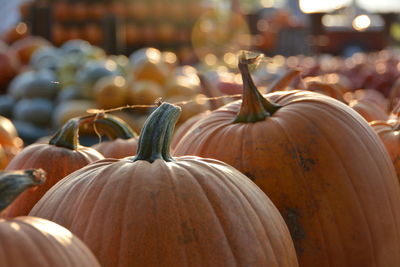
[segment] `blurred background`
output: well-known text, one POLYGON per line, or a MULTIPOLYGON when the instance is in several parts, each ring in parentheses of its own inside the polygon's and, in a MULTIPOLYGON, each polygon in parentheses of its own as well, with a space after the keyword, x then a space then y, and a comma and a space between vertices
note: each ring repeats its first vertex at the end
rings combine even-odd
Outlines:
POLYGON ((371 1, 367 0, 335 0, 329 1, 307 0, 122 0, 45 0, 30 1, 18 0, 12 1, 2 0, 0 32, 6 42, 10 43, 26 34, 30 34, 43 37, 58 46, 71 39, 82 39, 105 49, 107 53, 128 55, 139 48, 150 46, 175 52, 183 62, 192 63, 209 50, 224 50, 223 46, 231 46, 227 50, 239 47, 258 50, 269 55, 280 54, 286 56, 302 54, 328 53, 347 56, 357 51, 375 51, 391 45, 395 46, 400 42, 399 5, 396 0, 371 1))
MULTIPOLYGON (((213 103, 202 98, 241 93, 241 78, 237 70, 237 57, 240 50, 248 50, 266 55, 258 68, 253 73, 253 78, 261 91, 268 92, 272 84, 291 70, 301 69, 301 79, 294 79, 290 85, 295 88, 304 88, 307 77, 330 83, 340 83, 346 91, 354 91, 361 88, 371 88, 386 97, 390 94, 400 69, 398 48, 400 44, 400 6, 397 0, 329 0, 75 0, 0 0, 0 115, 11 119, 27 144, 53 132, 71 117, 84 114, 90 108, 109 109, 126 105, 153 104, 155 99, 161 97, 169 102, 192 101, 184 109, 180 123, 197 114, 212 108, 213 103)), ((140 131, 143 122, 151 109, 125 110, 119 113, 136 131, 140 131)))

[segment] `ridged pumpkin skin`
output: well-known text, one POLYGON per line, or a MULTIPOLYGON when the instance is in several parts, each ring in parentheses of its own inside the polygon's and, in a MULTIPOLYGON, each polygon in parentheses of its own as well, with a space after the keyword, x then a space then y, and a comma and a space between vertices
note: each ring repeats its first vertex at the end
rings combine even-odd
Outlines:
POLYGON ((209 109, 208 111, 203 112, 196 115, 190 118, 180 125, 176 130, 173 136, 173 138, 171 144, 171 149, 173 150, 182 138, 191 128, 196 122, 205 117, 210 113, 209 109))
MULTIPOLYGON (((71 174, 51 188, 35 206, 29 214, 49 219, 66 227, 83 240, 92 250, 103 266, 108 267, 197 266, 298 266, 294 248, 289 232, 280 214, 264 193, 242 174, 230 166, 220 161, 189 156, 176 158, 158 157, 160 153, 165 154, 167 148, 163 145, 153 161, 153 153, 148 153, 141 138, 146 138, 155 146, 163 142, 147 133, 147 125, 141 135, 138 152, 136 158, 112 159, 104 159, 91 164, 71 174)), ((164 138, 163 130, 153 130, 164 138)), ((167 132, 174 127, 167 125, 167 132)))
POLYGON ((209 116, 198 122, 176 147, 174 155, 195 155, 217 159, 232 165, 253 180, 270 198, 282 214, 288 226, 294 241, 300 266, 309 267, 338 266, 400 266, 400 190, 390 158, 376 135, 365 121, 356 112, 338 101, 316 93, 300 91, 282 91, 264 96, 282 107, 265 120, 253 123, 232 123, 241 106, 241 99, 212 112, 209 116))
POLYGON ((399 120, 389 120, 387 121, 374 121, 369 123, 370 125, 378 135, 386 148, 394 165, 399 181, 400 183, 400 129, 398 129, 396 123, 399 120))
POLYGON ((72 149, 51 144, 34 143, 26 147, 12 159, 6 169, 7 170, 17 170, 24 169, 41 168, 47 172, 48 178, 44 184, 34 191, 29 190, 20 195, 2 214, 6 217, 27 216, 29 212, 36 203, 45 193, 48 190, 61 179, 74 171, 94 161, 104 158, 99 152, 92 148, 86 147, 76 144, 76 148, 72 149))
POLYGON ((33 217, 23 216, 11 219, 0 219, 0 266, 21 267, 52 266, 50 267, 96 267, 100 265, 95 257, 85 244, 65 228, 50 221, 33 217))

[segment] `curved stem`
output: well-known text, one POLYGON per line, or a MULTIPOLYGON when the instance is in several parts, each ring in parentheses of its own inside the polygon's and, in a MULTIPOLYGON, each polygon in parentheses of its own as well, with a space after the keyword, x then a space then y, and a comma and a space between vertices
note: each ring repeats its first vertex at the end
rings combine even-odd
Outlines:
POLYGON ((124 121, 118 117, 110 114, 106 114, 100 118, 97 118, 93 121, 85 122, 80 125, 89 125, 96 128, 99 133, 107 136, 110 140, 114 140, 118 138, 123 139, 128 139, 138 136, 129 125, 124 121))
MULTIPOLYGON (((201 87, 203 92, 208 98, 212 98, 217 97, 223 95, 221 94, 216 94, 217 90, 218 91, 215 87, 214 89, 213 86, 207 79, 203 74, 198 74, 198 75, 200 82, 201 87)), ((224 105, 223 101, 224 100, 216 98, 218 99, 211 99, 210 104, 210 110, 214 110, 224 105)))
POLYGON ((243 84, 243 89, 242 102, 241 107, 233 123, 242 122, 254 122, 261 121, 270 116, 280 108, 281 106, 271 102, 264 98, 262 94, 259 92, 254 83, 249 72, 248 65, 253 63, 257 61, 259 57, 247 59, 243 56, 239 57, 239 62, 238 66, 242 76, 243 84))
POLYGON ((0 212, 6 208, 11 203, 24 191, 28 188, 44 183, 46 179, 46 172, 41 169, 29 169, 31 170, 17 171, 2 171, 0 174, 0 212))
POLYGON ((85 115, 87 116, 76 117, 69 120, 57 131, 49 141, 49 144, 52 145, 65 148, 72 150, 77 150, 79 143, 79 128, 82 123, 86 123, 92 121, 97 118, 105 115, 98 114, 85 115))
POLYGON ((137 154, 132 161, 145 160, 151 163, 158 159, 162 159, 166 161, 171 161, 173 160, 170 154, 170 145, 174 128, 181 112, 181 107, 164 102, 152 113, 146 121, 141 131, 138 146, 137 154))

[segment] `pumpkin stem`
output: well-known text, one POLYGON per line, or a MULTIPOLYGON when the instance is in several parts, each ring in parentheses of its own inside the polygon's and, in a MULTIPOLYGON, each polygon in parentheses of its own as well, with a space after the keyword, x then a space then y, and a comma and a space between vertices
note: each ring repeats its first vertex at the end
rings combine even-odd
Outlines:
POLYGON ((297 69, 292 69, 288 71, 276 81, 275 82, 268 90, 269 93, 281 90, 284 90, 293 82, 294 78, 298 77, 300 75, 301 71, 297 69))
POLYGON ((11 203, 24 191, 28 188, 44 183, 46 179, 46 172, 41 169, 28 169, 30 170, 18 171, 4 171, 0 172, 0 212, 4 210, 11 203))
POLYGON ((259 57, 252 58, 248 59, 243 55, 239 57, 239 62, 238 66, 242 76, 243 84, 243 91, 241 108, 235 118, 234 123, 241 122, 254 122, 261 121, 270 116, 280 108, 280 106, 267 100, 263 96, 258 90, 255 85, 251 77, 249 70, 248 65, 254 63, 258 61, 259 57))
POLYGON ((141 131, 139 139, 137 155, 133 159, 132 161, 145 160, 151 163, 158 159, 162 159, 166 161, 172 161, 173 159, 170 154, 170 145, 174 128, 181 112, 181 107, 164 102, 148 117, 141 131))
POLYGON ((72 150, 77 150, 79 143, 79 128, 81 124, 89 122, 105 115, 101 114, 92 114, 87 116, 76 117, 69 120, 57 131, 49 141, 49 144, 52 145, 65 148, 72 150))
POLYGON ((94 127, 99 133, 107 136, 110 140, 114 140, 118 138, 123 139, 129 139, 137 136, 133 129, 124 121, 118 117, 110 114, 106 114, 100 118, 96 118, 95 120, 81 123, 85 127, 89 126, 94 127))
POLYGON ((214 99, 210 99, 210 110, 214 110, 224 105, 223 100, 217 97, 223 95, 215 92, 219 91, 215 88, 213 88, 213 86, 207 79, 203 74, 198 74, 199 80, 200 80, 200 84, 204 94, 209 98, 216 98, 214 99))

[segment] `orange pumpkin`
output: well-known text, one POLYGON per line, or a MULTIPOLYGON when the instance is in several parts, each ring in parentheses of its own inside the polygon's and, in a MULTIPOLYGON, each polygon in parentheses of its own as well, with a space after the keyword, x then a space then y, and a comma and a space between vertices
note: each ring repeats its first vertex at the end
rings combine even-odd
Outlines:
MULTIPOLYGON (((50 221, 34 217, 18 217, 10 219, 4 219, 0 218, 0 266, 11 266, 15 267, 36 266, 75 267, 96 267, 100 266, 98 262, 90 250, 75 236, 67 229, 50 221)), ((28 188, 43 183, 46 177, 44 171, 40 170, 13 171, 4 172, 0 173, 0 211, 12 202, 20 193, 28 188)))
POLYGON ((311 92, 295 90, 277 92, 263 96, 257 90, 251 78, 247 65, 252 60, 240 59, 239 66, 244 82, 243 99, 226 105, 215 111, 196 123, 177 145, 174 155, 194 155, 221 160, 233 166, 253 180, 271 199, 281 212, 291 232, 295 245, 300 266, 386 266, 400 266, 400 236, 397 229, 400 229, 400 190, 393 166, 383 145, 364 119, 346 105, 332 98, 311 92))
POLYGON ((200 120, 207 116, 208 116, 211 111, 209 110, 207 110, 205 111, 194 116, 193 116, 184 122, 178 127, 173 136, 173 138, 171 144, 171 149, 174 150, 176 146, 187 132, 189 132, 189 131, 192 127, 194 125, 200 120))
POLYGON ((122 158, 134 155, 136 152, 138 143, 138 139, 137 135, 130 127, 130 126, 121 119, 115 116, 109 114, 105 114, 102 118, 97 119, 85 127, 93 127, 97 133, 108 136, 108 140, 99 142, 91 147, 95 149, 101 153, 104 157, 109 158, 122 158))
POLYGON ((65 176, 74 171, 94 161, 105 158, 98 152, 92 148, 81 146, 78 140, 79 125, 82 120, 95 118, 93 116, 88 118, 80 117, 69 120, 63 127, 58 130, 48 143, 35 143, 26 147, 11 160, 6 170, 15 170, 31 168, 43 168, 48 174, 48 181, 36 191, 23 193, 17 200, 4 211, 4 216, 13 217, 23 215, 27 215, 36 202, 43 196, 46 191, 65 176))
POLYGON ((375 103, 371 101, 365 100, 353 100, 347 104, 356 111, 368 122, 369 122, 376 120, 386 120, 390 117, 389 116, 385 110, 382 107, 375 103))
POLYGON ((142 266, 298 266, 292 241, 282 218, 265 194, 242 174, 230 166, 220 161, 189 156, 173 158, 169 155, 169 145, 173 129, 180 112, 179 107, 164 103, 151 114, 140 135, 138 154, 134 157, 121 159, 104 159, 89 165, 69 175, 47 192, 31 211, 31 215, 50 219, 68 228, 78 236, 90 247, 104 267, 142 266))

